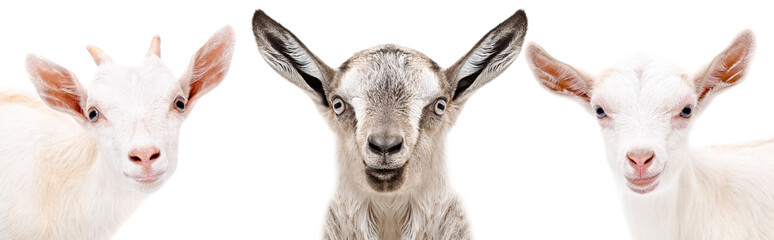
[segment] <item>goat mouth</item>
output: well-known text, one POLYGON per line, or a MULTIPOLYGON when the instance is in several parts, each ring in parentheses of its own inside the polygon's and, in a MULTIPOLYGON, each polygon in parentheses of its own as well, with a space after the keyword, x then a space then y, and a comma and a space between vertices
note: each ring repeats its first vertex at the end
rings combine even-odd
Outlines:
POLYGON ((376 178, 381 181, 387 181, 391 180, 395 178, 400 174, 401 174, 403 169, 402 167, 391 169, 378 169, 367 167, 366 168, 366 173, 370 176, 376 178))
POLYGON ((659 182, 659 178, 660 173, 653 176, 642 178, 632 178, 626 177, 627 182, 626 184, 628 188, 634 192, 641 194, 645 194, 650 192, 654 190, 658 186, 659 182))
POLYGON ((164 172, 154 174, 146 175, 135 176, 124 173, 124 175, 140 183, 146 184, 155 182, 160 179, 164 172))
POLYGON ((396 190, 400 188, 404 180, 404 175, 403 175, 405 164, 404 165, 396 168, 373 168, 367 165, 366 164, 365 171, 367 176, 367 180, 371 188, 378 192, 391 192, 396 190))

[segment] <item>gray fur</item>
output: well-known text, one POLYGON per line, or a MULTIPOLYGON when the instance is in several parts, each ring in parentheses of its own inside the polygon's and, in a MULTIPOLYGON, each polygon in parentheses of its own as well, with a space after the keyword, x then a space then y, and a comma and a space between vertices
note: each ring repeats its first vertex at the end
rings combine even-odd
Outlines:
POLYGON ((459 202, 446 181, 444 157, 444 139, 468 97, 477 89, 493 79, 508 67, 520 51, 527 25, 525 13, 520 10, 487 34, 469 53, 448 69, 442 69, 428 57, 414 50, 390 44, 379 46, 356 53, 335 71, 315 56, 293 34, 258 9, 253 17, 253 28, 257 43, 263 57, 278 73, 307 92, 316 102, 320 112, 337 134, 339 178, 337 191, 331 203, 324 231, 324 239, 470 239, 469 229, 459 202), (369 136, 382 134, 401 136, 400 151, 380 154, 371 150, 369 136), (436 103, 444 103, 445 111, 435 112, 436 103), (333 99, 342 99, 343 106, 333 105, 333 99), (339 112, 333 110, 337 107, 345 108, 339 112))

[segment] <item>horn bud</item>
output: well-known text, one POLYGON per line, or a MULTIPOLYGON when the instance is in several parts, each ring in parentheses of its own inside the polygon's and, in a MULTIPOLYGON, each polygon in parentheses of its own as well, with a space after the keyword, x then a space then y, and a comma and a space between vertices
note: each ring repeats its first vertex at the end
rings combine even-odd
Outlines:
POLYGON ((91 55, 94 61, 97 65, 101 65, 110 62, 112 62, 112 59, 105 53, 100 49, 97 47, 90 45, 86 47, 88 48, 87 49, 91 55))
POLYGON ((153 55, 153 56, 160 57, 160 37, 161 36, 157 35, 153 37, 150 47, 146 55, 147 56, 149 57, 153 55))

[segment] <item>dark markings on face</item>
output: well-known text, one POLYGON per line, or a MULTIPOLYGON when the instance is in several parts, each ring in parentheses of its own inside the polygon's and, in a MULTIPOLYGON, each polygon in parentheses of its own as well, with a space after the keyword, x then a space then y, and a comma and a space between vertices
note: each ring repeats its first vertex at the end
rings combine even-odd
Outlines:
MULTIPOLYGON (((357 71, 360 83, 368 88, 362 93, 368 99, 364 114, 374 121, 370 127, 373 132, 386 131, 391 131, 408 123, 395 122, 400 119, 405 119, 410 113, 412 99, 425 96, 417 96, 419 89, 414 89, 422 84, 414 81, 427 81, 419 78, 425 77, 423 68, 431 70, 437 76, 443 92, 450 95, 452 91, 447 86, 442 78, 441 69, 436 63, 420 53, 411 50, 389 45, 380 48, 363 51, 354 56, 341 65, 339 77, 345 75, 346 71, 357 71)), ((368 185, 377 192, 391 192, 399 190, 405 181, 404 170, 408 163, 394 169, 378 169, 369 167, 363 162, 368 185)), ((423 108, 420 124, 425 124, 442 118, 432 112, 432 102, 423 108)), ((354 114, 345 112, 338 117, 340 123, 345 118, 354 119, 354 114)), ((339 84, 340 79, 336 79, 334 86, 339 84)))
POLYGON ((339 68, 339 71, 342 72, 346 72, 349 68, 349 64, 351 59, 346 60, 344 63, 343 62, 339 68))
POLYGON ((433 61, 421 54, 408 49, 404 49, 394 46, 387 45, 381 48, 372 50, 358 54, 354 57, 343 64, 342 67, 354 71, 360 71, 364 74, 360 76, 370 83, 371 87, 365 93, 368 97, 370 106, 374 106, 373 111, 368 113, 379 115, 380 120, 380 124, 391 125, 391 119, 400 118, 395 114, 408 114, 410 108, 409 104, 416 90, 407 78, 414 79, 422 77, 415 74, 421 74, 421 68, 429 68, 439 76, 440 67, 433 61))
POLYGON ((441 70, 440 66, 434 61, 430 60, 429 61, 431 65, 431 69, 434 73, 438 74, 441 70))
MULTIPOLYGON (((368 49, 357 53, 352 57, 341 64, 338 70, 341 74, 338 77, 344 76, 346 72, 352 70, 373 68, 379 65, 379 61, 383 63, 385 58, 405 57, 405 59, 412 59, 412 62, 425 62, 429 64, 430 69, 438 75, 440 75, 441 69, 437 63, 420 53, 409 49, 399 47, 395 45, 385 45, 378 48, 368 49)), ((330 86, 334 89, 338 86, 340 79, 336 78, 330 86)))
POLYGON ((391 192, 399 189, 402 185, 404 181, 404 173, 405 163, 404 166, 398 168, 392 169, 375 169, 367 167, 365 169, 365 173, 367 177, 369 185, 377 192, 391 192))

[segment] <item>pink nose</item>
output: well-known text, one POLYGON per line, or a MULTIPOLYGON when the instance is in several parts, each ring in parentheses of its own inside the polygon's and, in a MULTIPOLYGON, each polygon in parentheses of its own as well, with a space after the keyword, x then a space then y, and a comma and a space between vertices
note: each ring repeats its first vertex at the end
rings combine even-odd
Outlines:
POLYGON ((631 166, 641 170, 647 169, 651 164, 654 157, 654 151, 649 149, 645 149, 639 148, 641 149, 636 149, 632 150, 627 153, 627 157, 631 166))
POLYGON ((160 157, 160 150, 155 147, 146 147, 144 148, 138 148, 131 151, 129 155, 129 159, 133 162, 140 165, 149 167, 152 163, 154 161, 160 157))

